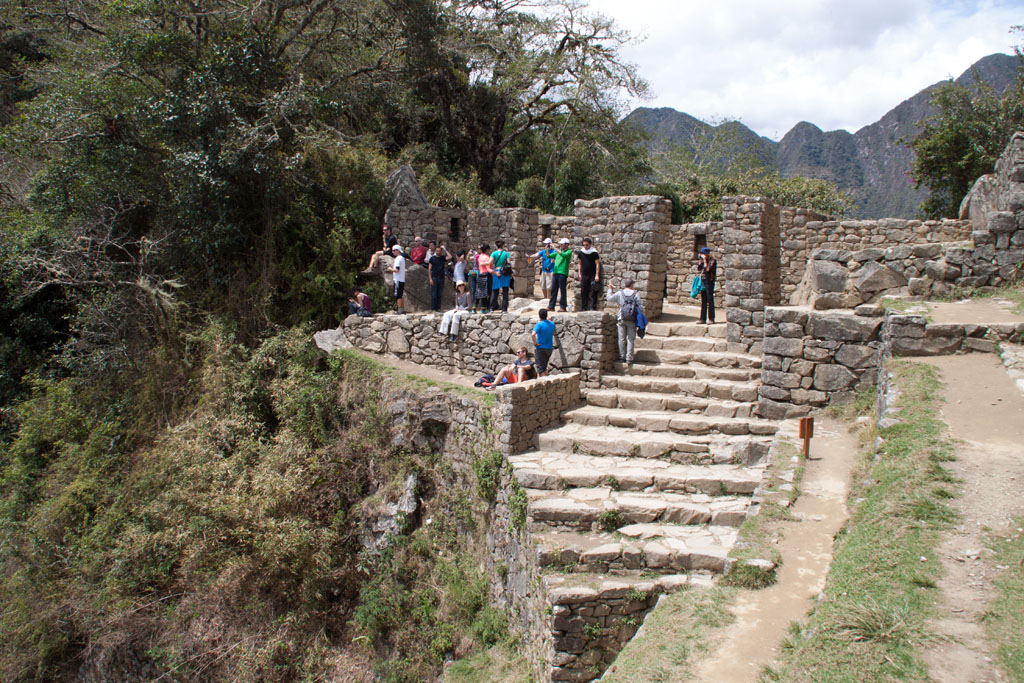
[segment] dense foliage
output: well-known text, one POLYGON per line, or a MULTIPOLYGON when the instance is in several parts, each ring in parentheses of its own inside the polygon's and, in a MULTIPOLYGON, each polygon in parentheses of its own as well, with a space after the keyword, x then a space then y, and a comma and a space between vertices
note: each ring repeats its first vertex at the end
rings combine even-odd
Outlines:
POLYGON ((930 194, 920 208, 922 214, 929 218, 957 218, 961 202, 977 178, 992 171, 994 165, 1015 131, 1024 129, 1024 66, 1018 70, 1017 81, 1001 95, 982 82, 966 86, 950 81, 938 87, 931 101, 938 111, 925 124, 920 134, 910 144, 916 154, 911 173, 917 187, 926 187, 930 194))

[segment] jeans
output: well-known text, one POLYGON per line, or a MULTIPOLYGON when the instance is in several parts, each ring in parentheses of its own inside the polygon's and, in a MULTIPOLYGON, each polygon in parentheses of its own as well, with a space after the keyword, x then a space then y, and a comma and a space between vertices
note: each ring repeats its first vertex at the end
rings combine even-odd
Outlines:
POLYGON ((582 311, 596 310, 597 294, 597 286, 595 286, 594 276, 583 275, 580 280, 581 308, 582 311))
POLYGON ((713 323, 715 322, 715 312, 713 290, 705 288, 701 292, 701 304, 700 321, 707 321, 713 323))
POLYGON ((619 356, 621 361, 628 363, 632 363, 634 356, 634 349, 636 334, 636 323, 621 320, 617 320, 619 356))
POLYGON ((509 301, 509 287, 502 287, 500 288, 495 288, 491 290, 490 306, 491 310, 497 310, 499 305, 499 291, 501 294, 501 311, 507 313, 509 301))
POLYGON ((431 279, 430 294, 431 310, 433 311, 440 312, 444 286, 444 278, 440 279, 431 279))
POLYGON ((460 328, 461 319, 470 313, 465 310, 453 309, 444 314, 439 331, 442 334, 458 335, 460 328))
POLYGON ((568 276, 564 274, 553 273, 551 292, 548 308, 554 310, 556 303, 556 298, 560 297, 560 308, 564 310, 567 309, 567 282, 568 276))

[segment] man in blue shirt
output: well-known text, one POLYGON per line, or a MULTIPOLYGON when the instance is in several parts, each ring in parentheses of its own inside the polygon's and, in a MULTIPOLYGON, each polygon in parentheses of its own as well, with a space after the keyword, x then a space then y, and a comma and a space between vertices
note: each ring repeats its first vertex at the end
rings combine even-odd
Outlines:
POLYGON ((556 328, 555 324, 547 319, 548 311, 543 308, 538 311, 539 322, 534 327, 532 333, 532 339, 535 346, 535 363, 538 376, 546 376, 548 372, 548 363, 553 352, 553 340, 556 328))
POLYGON ((543 242, 544 247, 535 254, 528 255, 528 260, 531 264, 535 257, 539 257, 541 261, 540 283, 542 288, 544 299, 550 298, 550 292, 554 263, 553 259, 555 252, 552 246, 552 242, 551 238, 545 238, 543 242))

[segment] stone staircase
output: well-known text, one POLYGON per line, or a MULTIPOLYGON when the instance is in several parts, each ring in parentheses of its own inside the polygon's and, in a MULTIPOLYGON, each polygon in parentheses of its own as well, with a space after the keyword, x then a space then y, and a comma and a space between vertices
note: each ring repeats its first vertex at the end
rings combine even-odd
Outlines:
POLYGON ((535 435, 535 450, 509 457, 515 476, 527 493, 527 522, 536 550, 536 560, 552 609, 553 652, 551 680, 591 680, 604 671, 656 601, 656 595, 687 585, 707 585, 726 568, 726 559, 764 473, 764 461, 778 423, 754 417, 760 373, 760 358, 726 351, 725 325, 705 326, 682 321, 651 323, 646 339, 638 340, 635 361, 630 369, 621 364, 603 378, 600 388, 586 391, 586 405, 563 412, 561 424, 535 435))

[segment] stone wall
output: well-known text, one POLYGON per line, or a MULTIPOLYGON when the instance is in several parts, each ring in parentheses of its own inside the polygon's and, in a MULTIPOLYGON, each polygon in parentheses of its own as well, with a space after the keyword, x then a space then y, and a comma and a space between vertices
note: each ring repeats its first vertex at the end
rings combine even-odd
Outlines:
POLYGON ((890 313, 884 331, 886 351, 894 355, 911 356, 931 356, 975 351, 979 352, 994 353, 999 343, 1009 341, 1024 342, 1024 323, 973 324, 965 323, 929 323, 924 316, 890 313))
POLYGON ((862 316, 850 311, 828 313, 787 307, 768 307, 765 311, 766 320, 762 350, 762 383, 759 389, 758 411, 765 418, 780 419, 805 415, 813 408, 825 406, 832 401, 850 398, 858 389, 875 384, 883 343, 880 331, 883 323, 880 309, 869 307, 861 308, 862 316))
MULTIPOLYGON (((435 334, 441 322, 441 314, 398 315, 394 314, 376 315, 369 318, 347 317, 338 329, 319 333, 317 338, 334 347, 350 346, 373 353, 385 354, 434 368, 467 375, 496 374, 501 367, 516 361, 514 350, 521 344, 533 349, 530 333, 538 319, 514 314, 470 314, 463 318, 459 335, 455 343, 435 334)), ((581 386, 597 387, 602 373, 610 370, 617 358, 617 334, 614 317, 606 312, 585 312, 571 315, 553 313, 549 319, 556 324, 556 348, 551 359, 552 373, 561 373, 579 369, 581 386)))
POLYGON ((779 257, 779 209, 760 197, 723 197, 723 238, 724 252, 722 259, 726 283, 725 296, 727 335, 731 350, 758 352, 763 335, 765 306, 778 305, 781 288, 779 257))
POLYGON ((534 434, 539 430, 559 421, 561 413, 577 405, 581 401, 579 372, 543 377, 536 380, 506 386, 496 390, 502 427, 500 431, 500 441, 507 452, 516 453, 528 450, 531 446, 534 434))

